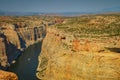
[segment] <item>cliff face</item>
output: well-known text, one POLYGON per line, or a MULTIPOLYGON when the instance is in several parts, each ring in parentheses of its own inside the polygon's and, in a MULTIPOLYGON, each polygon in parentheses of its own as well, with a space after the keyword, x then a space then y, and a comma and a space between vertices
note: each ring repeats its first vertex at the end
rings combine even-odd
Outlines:
POLYGON ((23 50, 30 45, 42 40, 43 39, 45 35, 45 31, 46 25, 44 24, 38 23, 34 23, 34 20, 30 25, 26 25, 26 23, 25 22, 21 23, 9 24, 11 23, 5 23, 0 26, 0 46, 1 44, 0 49, 0 68, 3 69, 5 67, 9 66, 9 64, 11 64, 13 60, 14 60, 20 55, 20 51, 23 50))
POLYGON ((39 64, 37 70, 36 76, 40 79, 45 80, 49 79, 54 80, 58 80, 56 79, 63 80, 119 80, 120 78, 120 73, 119 75, 120 70, 119 65, 120 67, 120 54, 105 49, 106 45, 112 45, 112 43, 109 43, 103 42, 98 39, 88 40, 90 39, 84 40, 86 39, 78 39, 73 36, 62 31, 58 30, 54 28, 48 28, 47 30, 47 34, 44 40, 43 41, 42 47, 42 51, 39 57, 39 64))
POLYGON ((8 62, 6 52, 6 39, 5 35, 1 34, 0 35, 0 46, 1 44, 0 49, 0 62, 2 66, 6 66, 7 64, 7 60, 8 62))

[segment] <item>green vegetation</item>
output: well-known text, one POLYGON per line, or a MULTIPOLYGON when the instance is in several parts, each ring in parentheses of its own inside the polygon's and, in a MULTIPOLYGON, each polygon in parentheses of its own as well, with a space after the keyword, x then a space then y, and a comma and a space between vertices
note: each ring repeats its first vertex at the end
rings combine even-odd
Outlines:
POLYGON ((78 17, 73 17, 66 19, 65 18, 65 23, 59 24, 58 23, 55 27, 59 29, 64 30, 66 32, 67 32, 77 35, 79 37, 83 37, 81 36, 88 37, 98 37, 103 36, 107 37, 105 36, 109 37, 114 36, 119 36, 120 34, 120 21, 119 23, 120 19, 120 15, 86 15, 78 17))

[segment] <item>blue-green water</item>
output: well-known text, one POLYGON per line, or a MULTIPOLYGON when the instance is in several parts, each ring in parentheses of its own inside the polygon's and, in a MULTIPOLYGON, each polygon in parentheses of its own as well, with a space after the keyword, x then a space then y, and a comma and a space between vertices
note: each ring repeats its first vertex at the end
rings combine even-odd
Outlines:
POLYGON ((40 43, 37 43, 33 45, 28 47, 24 52, 25 53, 21 53, 23 54, 17 59, 16 63, 11 65, 11 67, 7 70, 15 73, 18 75, 19 80, 38 80, 36 77, 36 71, 38 64, 38 57, 41 51, 41 48, 42 42, 38 42, 40 43))

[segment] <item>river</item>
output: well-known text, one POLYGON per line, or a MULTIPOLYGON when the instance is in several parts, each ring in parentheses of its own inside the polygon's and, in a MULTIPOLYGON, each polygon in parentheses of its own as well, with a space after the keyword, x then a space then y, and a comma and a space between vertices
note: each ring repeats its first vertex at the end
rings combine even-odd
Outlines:
POLYGON ((36 77, 36 71, 38 64, 38 57, 41 51, 41 48, 42 42, 42 41, 35 44, 28 47, 16 61, 16 63, 10 65, 12 66, 7 70, 15 73, 16 73, 19 79, 20 80, 38 80, 36 77))

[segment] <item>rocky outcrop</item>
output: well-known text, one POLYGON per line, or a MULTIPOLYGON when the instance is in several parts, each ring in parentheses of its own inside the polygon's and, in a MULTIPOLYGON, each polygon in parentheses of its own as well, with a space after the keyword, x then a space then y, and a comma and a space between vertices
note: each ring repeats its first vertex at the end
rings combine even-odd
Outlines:
POLYGON ((17 75, 11 72, 8 72, 0 70, 0 80, 18 80, 18 79, 17 75))
POLYGON ((6 36, 5 35, 1 33, 0 36, 0 46, 1 44, 0 49, 0 62, 3 67, 4 67, 9 64, 8 63, 6 52, 6 36))
POLYGON ((120 78, 120 73, 119 75, 120 70, 119 65, 120 67, 120 54, 119 54, 115 52, 111 52, 105 49, 105 44, 109 45, 113 43, 100 43, 103 42, 96 39, 91 40, 87 39, 88 40, 82 39, 78 39, 71 35, 62 31, 58 30, 54 28, 48 28, 47 30, 47 34, 44 40, 43 39, 42 49, 41 53, 39 57, 39 64, 38 66, 36 75, 39 79, 46 80, 50 79, 51 80, 55 80, 59 79, 60 80, 119 80, 120 78))
POLYGON ((1 44, 0 49, 0 69, 5 69, 8 65, 9 67, 12 62, 13 61, 21 54, 21 50, 22 51, 30 45, 31 45, 37 42, 42 40, 44 37, 46 33, 46 28, 47 24, 42 23, 38 22, 40 23, 37 23, 33 21, 34 22, 29 22, 32 24, 28 24, 27 22, 27 24, 24 22, 18 22, 13 24, 9 23, 5 23, 0 26, 0 46, 1 44))

